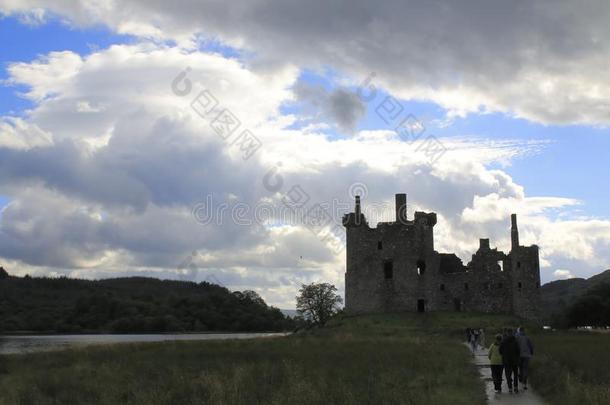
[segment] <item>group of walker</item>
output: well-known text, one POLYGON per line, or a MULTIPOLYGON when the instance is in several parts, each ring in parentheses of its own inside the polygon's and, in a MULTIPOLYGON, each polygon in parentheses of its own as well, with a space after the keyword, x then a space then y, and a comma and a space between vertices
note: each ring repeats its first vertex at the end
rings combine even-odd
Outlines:
MULTIPOLYGON (((534 353, 534 349, 531 341, 525 332, 525 327, 518 327, 516 334, 512 329, 508 328, 504 329, 503 334, 496 335, 495 340, 490 346, 488 356, 490 361, 492 376, 495 392, 502 393, 503 371, 505 375, 509 393, 519 393, 519 382, 523 383, 523 389, 527 391, 528 374, 530 361, 534 353)), ((468 329, 469 341, 474 354, 478 345, 484 347, 484 335, 482 329, 476 330, 468 329)))

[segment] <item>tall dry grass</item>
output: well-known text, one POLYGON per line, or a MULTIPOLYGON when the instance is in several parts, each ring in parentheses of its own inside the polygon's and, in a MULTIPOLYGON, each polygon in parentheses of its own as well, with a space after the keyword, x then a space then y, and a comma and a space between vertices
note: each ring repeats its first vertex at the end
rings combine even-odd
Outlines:
POLYGON ((484 389, 467 351, 456 336, 461 333, 464 321, 473 321, 458 314, 421 314, 375 316, 337 319, 325 328, 282 338, 249 340, 131 344, 73 349, 60 352, 5 356, 0 356, 0 404, 292 404, 456 404, 485 404, 484 389))

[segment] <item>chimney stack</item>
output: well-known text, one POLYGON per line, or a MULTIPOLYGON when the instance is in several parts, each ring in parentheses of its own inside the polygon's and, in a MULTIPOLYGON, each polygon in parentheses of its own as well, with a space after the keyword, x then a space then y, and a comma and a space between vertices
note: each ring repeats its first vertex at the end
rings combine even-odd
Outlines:
POLYGON ((490 250, 490 241, 487 237, 486 239, 480 239, 480 245, 479 250, 490 250))
POLYGON ((405 193, 395 194, 396 223, 407 224, 407 197, 405 193))
POLYGON ((519 236, 517 222, 517 215, 512 213, 511 218, 511 241, 512 249, 519 247, 519 236))
POLYGON ((356 218, 359 218, 361 214, 361 210, 360 197, 361 196, 357 195, 355 197, 355 210, 356 218))

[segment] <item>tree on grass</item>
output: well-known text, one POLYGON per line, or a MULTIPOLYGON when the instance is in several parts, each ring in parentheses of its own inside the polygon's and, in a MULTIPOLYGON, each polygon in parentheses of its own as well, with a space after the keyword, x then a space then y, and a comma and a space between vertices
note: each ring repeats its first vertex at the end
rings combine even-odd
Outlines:
POLYGON ((324 325, 332 316, 338 312, 343 301, 341 297, 337 294, 337 290, 334 285, 327 283, 312 283, 307 285, 303 285, 299 291, 299 295, 296 297, 297 301, 297 312, 307 320, 317 325, 324 325))

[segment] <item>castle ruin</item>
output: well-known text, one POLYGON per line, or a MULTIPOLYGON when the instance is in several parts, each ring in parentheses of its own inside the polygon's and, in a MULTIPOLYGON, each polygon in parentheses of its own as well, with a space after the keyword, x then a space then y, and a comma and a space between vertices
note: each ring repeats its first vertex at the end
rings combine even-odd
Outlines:
POLYGON ((407 219, 407 194, 396 194, 396 219, 392 222, 379 222, 376 228, 369 227, 360 205, 360 196, 355 196, 355 212, 346 214, 343 218, 343 224, 346 228, 345 310, 351 313, 366 313, 404 311, 471 311, 512 314, 528 319, 537 319, 540 295, 539 249, 536 245, 520 246, 516 214, 511 215, 511 249, 508 254, 490 247, 489 239, 480 239, 479 249, 465 267, 462 260, 453 253, 440 253, 435 251, 433 229, 437 221, 436 213, 415 212, 413 221, 407 219))

